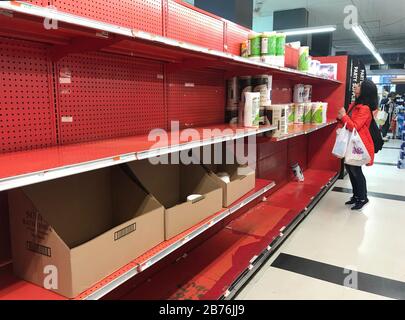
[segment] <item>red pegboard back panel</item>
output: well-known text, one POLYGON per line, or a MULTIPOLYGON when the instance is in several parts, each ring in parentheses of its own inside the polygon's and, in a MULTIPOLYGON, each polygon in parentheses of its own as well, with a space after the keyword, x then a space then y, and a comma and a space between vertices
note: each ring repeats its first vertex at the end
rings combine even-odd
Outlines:
POLYGON ((11 250, 10 239, 9 224, 8 201, 7 196, 7 192, 0 192, 0 265, 6 262, 11 260, 11 250))
POLYGON ((52 96, 51 65, 47 58, 47 46, 27 41, 0 38, 0 153, 12 152, 51 146, 56 144, 55 119, 55 107, 52 96))
POLYGON ((236 55, 240 55, 241 44, 243 41, 248 39, 249 31, 249 30, 243 27, 233 23, 229 22, 227 22, 226 30, 227 28, 226 37, 227 51, 231 53, 236 55))
POLYGON ((39 6, 46 6, 50 5, 53 0, 48 0, 50 1, 46 0, 24 0, 21 2, 24 2, 39 6))
POLYGON ((224 123, 225 87, 224 73, 217 71, 186 71, 173 73, 168 75, 168 111, 169 121, 179 121, 182 128, 189 126, 201 126, 213 124, 224 123))
POLYGON ((163 17, 162 0, 122 0, 116 1, 94 0, 84 0, 79 2, 68 0, 52 0, 55 7, 59 10, 73 14, 78 15, 108 23, 149 32, 154 34, 163 35, 163 17))
MULTIPOLYGON (((306 170, 308 167, 307 159, 308 157, 308 135, 304 135, 297 138, 289 140, 288 147, 288 163, 289 169, 291 168, 290 166, 296 163, 300 166, 302 170, 306 170)), ((292 170, 289 171, 290 179, 291 181, 294 177, 292 170)))
POLYGON ((273 104, 284 104, 291 103, 293 100, 293 86, 289 80, 283 80, 275 79, 277 80, 273 80, 272 101, 273 104))
POLYGON ((269 157, 259 160, 257 164, 257 178, 275 181, 276 186, 280 186, 284 184, 288 179, 288 152, 287 145, 284 145, 284 148, 279 151, 280 152, 275 153, 269 157))
POLYGON ((62 144, 88 141, 149 133, 152 128, 166 128, 167 120, 167 112, 164 101, 163 64, 155 62, 147 62, 140 59, 110 54, 94 53, 71 55, 62 59, 58 64, 59 73, 67 72, 71 74, 71 83, 59 83, 60 139, 62 144), (67 120, 62 121, 62 117, 73 117, 67 120))
POLYGON ((220 51, 224 51, 224 21, 204 14, 198 11, 173 1, 169 0, 168 5, 167 23, 166 27, 167 33, 167 37, 182 41, 191 43, 220 51))

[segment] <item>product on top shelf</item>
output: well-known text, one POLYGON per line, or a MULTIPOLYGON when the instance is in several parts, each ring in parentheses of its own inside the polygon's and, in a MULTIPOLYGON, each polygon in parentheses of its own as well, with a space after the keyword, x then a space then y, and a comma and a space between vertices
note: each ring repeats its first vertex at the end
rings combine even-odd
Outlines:
POLYGON ((323 63, 325 64, 320 64, 320 68, 319 75, 328 79, 333 80, 337 80, 338 65, 335 63, 323 63))
POLYGON ((261 58, 262 62, 269 64, 274 64, 275 59, 276 55, 277 37, 277 33, 275 32, 265 32, 261 34, 261 58))
POLYGON ((241 57, 248 58, 249 56, 249 40, 246 40, 241 43, 241 57))
POLYGON ((312 56, 309 55, 308 60, 308 69, 306 70, 308 73, 312 73, 310 71, 312 60, 313 59, 312 56))
POLYGON ((241 43, 241 57, 247 57, 253 61, 260 62, 260 61, 270 65, 274 65, 282 67, 286 66, 285 65, 285 57, 286 35, 282 33, 272 32, 267 32, 259 33, 251 32, 248 37, 247 47, 248 49, 246 54, 246 42, 241 43))
POLYGON ((311 60, 310 65, 309 72, 315 75, 318 75, 320 71, 320 67, 321 63, 319 60, 311 60))
POLYGON ((249 33, 249 59, 253 60, 254 61, 260 62, 261 58, 261 37, 259 33, 255 33, 253 31, 250 35, 249 33))
POLYGON ((293 102, 296 103, 304 103, 305 87, 303 84, 298 84, 294 86, 294 91, 293 102))
POLYGON ((297 124, 302 124, 304 123, 305 105, 302 103, 297 103, 299 104, 295 104, 295 118, 294 123, 297 124))
POLYGON ((286 39, 286 35, 282 33, 278 33, 277 35, 276 52, 276 57, 277 55, 276 61, 276 65, 283 67, 285 66, 285 51, 286 39))
POLYGON ((312 119, 312 103, 304 103, 304 124, 310 124, 312 119))
POLYGON ((259 92, 260 94, 260 106, 263 107, 270 106, 272 101, 271 102, 272 94, 272 76, 270 75, 258 75, 260 76, 255 76, 252 78, 252 82, 253 92, 259 92))
POLYGON ((245 92, 245 101, 243 119, 244 117, 244 126, 247 127, 258 127, 260 124, 260 93, 254 92, 256 93, 250 92, 245 92))
POLYGON ((309 69, 309 47, 307 46, 301 46, 299 50, 299 59, 298 70, 303 71, 308 71, 309 69))

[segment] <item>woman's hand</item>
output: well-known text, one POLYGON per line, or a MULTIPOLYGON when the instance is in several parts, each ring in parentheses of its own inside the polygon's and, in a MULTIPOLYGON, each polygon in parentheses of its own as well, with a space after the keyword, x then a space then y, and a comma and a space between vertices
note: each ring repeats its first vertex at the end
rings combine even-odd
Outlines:
POLYGON ((346 111, 345 108, 341 108, 338 113, 338 119, 340 120, 346 115, 346 111))

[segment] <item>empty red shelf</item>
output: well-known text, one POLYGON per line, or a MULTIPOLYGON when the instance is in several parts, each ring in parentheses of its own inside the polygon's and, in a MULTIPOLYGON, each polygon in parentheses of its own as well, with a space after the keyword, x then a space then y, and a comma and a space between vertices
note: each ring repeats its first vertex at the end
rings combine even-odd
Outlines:
POLYGON ((274 137, 271 139, 274 141, 280 141, 293 138, 301 135, 305 135, 326 127, 333 125, 337 123, 337 121, 331 121, 325 124, 298 124, 290 125, 288 128, 288 133, 279 135, 280 136, 274 137))
POLYGON ((306 208, 321 191, 321 188, 331 181, 338 173, 331 171, 308 169, 305 173, 306 179, 304 183, 290 182, 276 192, 265 202, 259 204, 228 224, 228 226, 220 231, 212 237, 195 248, 185 256, 137 286, 122 296, 122 299, 175 299, 214 300, 220 298, 241 273, 248 268, 250 261, 268 247, 271 242, 306 208))
POLYGON ((83 143, 12 153, 0 154, 0 191, 61 177, 114 165, 124 162, 133 161, 137 159, 149 158, 160 154, 185 150, 207 144, 216 143, 272 130, 272 126, 264 126, 260 128, 247 128, 221 124, 204 127, 188 128, 196 130, 201 138, 194 138, 187 137, 188 140, 180 140, 186 128, 173 136, 179 138, 179 141, 170 141, 171 133, 168 134, 169 141, 161 143, 159 147, 155 147, 156 141, 149 141, 147 135, 127 137, 83 143))

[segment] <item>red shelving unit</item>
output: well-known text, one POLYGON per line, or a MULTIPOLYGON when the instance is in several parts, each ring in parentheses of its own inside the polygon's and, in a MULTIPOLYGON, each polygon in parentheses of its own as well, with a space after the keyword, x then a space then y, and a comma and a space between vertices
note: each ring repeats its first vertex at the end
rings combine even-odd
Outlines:
POLYGON ((287 134, 283 134, 272 138, 272 141, 281 141, 297 137, 302 135, 306 135, 316 131, 323 128, 333 125, 334 125, 338 122, 336 121, 331 121, 324 124, 303 124, 305 125, 298 124, 290 125, 288 128, 288 132, 287 134))
MULTIPOLYGON (((330 181, 337 176, 337 172, 331 171, 307 169, 305 173, 305 183, 290 182, 270 196, 268 200, 257 205, 239 217, 232 221, 210 238, 188 252, 182 252, 178 254, 178 259, 142 282, 135 285, 126 292, 120 292, 122 300, 216 300, 227 293, 232 284, 244 270, 248 270, 254 262, 254 257, 258 257, 263 251, 267 251, 269 246, 300 213, 304 212, 313 200, 330 181)), ((118 293, 114 294, 115 299, 118 293)))
MULTIPOLYGON (((188 230, 169 240, 165 241, 115 272, 81 294, 75 299, 99 299, 130 279, 136 275, 156 264, 161 260, 185 245, 209 229, 220 223, 225 219, 244 207, 257 200, 262 196, 268 193, 274 186, 274 182, 257 178, 255 189, 233 203, 230 207, 225 209, 206 219, 188 230)), ((12 269, 10 265, 4 268, 0 268, 0 299, 11 300, 16 299, 33 300, 31 299, 48 300, 62 300, 66 298, 30 283, 16 278, 12 274, 12 269)))
MULTIPOLYGON (((314 85, 313 99, 329 103, 328 122, 325 126, 294 127, 289 135, 275 139, 264 135, 258 138, 256 188, 234 204, 173 239, 166 241, 87 290, 78 299, 123 298, 152 298, 155 294, 144 280, 148 278, 161 286, 160 295, 165 298, 217 298, 228 295, 241 273, 252 265, 252 259, 280 237, 280 230, 294 222, 322 191, 340 169, 340 162, 331 155, 336 124, 334 120, 337 109, 343 105, 348 57, 327 57, 320 61, 338 63, 338 80, 331 80, 295 70, 258 63, 238 56, 240 42, 247 37, 249 30, 179 1, 165 0, 129 0, 112 2, 88 0, 74 6, 69 0, 35 1, 0 1, 0 72, 5 84, 0 89, 0 236, 8 236, 8 214, 6 190, 145 158, 270 132, 275 127, 243 128, 224 125, 225 78, 240 75, 272 74, 274 84, 273 103, 287 103, 291 101, 292 88, 297 82, 314 85), (210 129, 218 129, 203 138, 192 138, 188 136, 156 146, 147 137, 152 128, 170 129, 172 121, 179 121, 179 135, 185 134, 190 127, 200 134, 210 129), (289 166, 297 161, 305 171, 306 183, 292 182, 289 166), (58 29, 44 30, 44 19, 58 20, 58 29), (189 254, 175 264, 171 263, 185 253, 189 254), (262 195, 270 196, 268 201, 260 203, 262 195), (197 259, 203 253, 208 259, 197 259), (57 10, 45 7, 53 4, 57 10)), ((13 277, 10 265, 0 268, 0 299, 64 299, 58 295, 13 277)), ((11 259, 8 240, 0 239, 0 265, 11 259)))
POLYGON ((273 130, 273 126, 264 126, 260 128, 247 128, 221 124, 202 127, 191 128, 202 138, 197 139, 192 135, 187 135, 187 129, 176 131, 168 134, 168 140, 156 146, 156 141, 150 141, 147 135, 111 139, 46 148, 10 153, 0 154, 0 191, 70 175, 92 170, 120 164, 140 159, 144 159, 197 147, 246 137, 252 135, 273 130), (170 140, 176 137, 175 141, 170 140))

